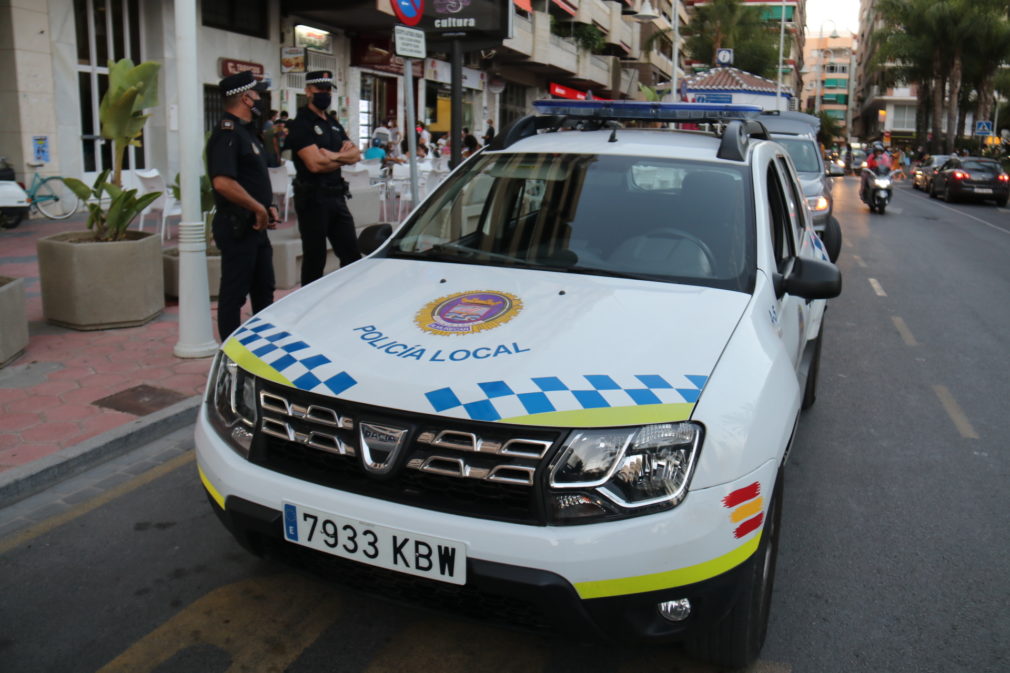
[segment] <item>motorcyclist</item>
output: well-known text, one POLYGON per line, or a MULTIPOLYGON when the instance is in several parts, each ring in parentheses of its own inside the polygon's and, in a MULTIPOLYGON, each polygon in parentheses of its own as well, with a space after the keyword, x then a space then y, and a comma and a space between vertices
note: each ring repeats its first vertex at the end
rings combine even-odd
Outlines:
POLYGON ((872 151, 866 161, 866 168, 869 170, 864 170, 862 174, 861 193, 861 199, 866 202, 867 192, 871 181, 877 172, 877 168, 881 167, 891 169, 891 159, 885 151, 884 145, 879 141, 875 141, 872 146, 872 151))

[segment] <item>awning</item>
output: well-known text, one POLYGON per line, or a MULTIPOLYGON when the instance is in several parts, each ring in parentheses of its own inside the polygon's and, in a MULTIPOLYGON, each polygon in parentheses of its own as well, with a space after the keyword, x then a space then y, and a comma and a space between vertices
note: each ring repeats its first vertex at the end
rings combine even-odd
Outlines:
POLYGON ((552 2, 566 12, 573 16, 577 14, 578 10, 577 7, 574 7, 564 0, 552 0, 552 2))
POLYGON ((514 4, 518 7, 528 12, 532 13, 533 11, 531 3, 531 0, 514 0, 514 4))

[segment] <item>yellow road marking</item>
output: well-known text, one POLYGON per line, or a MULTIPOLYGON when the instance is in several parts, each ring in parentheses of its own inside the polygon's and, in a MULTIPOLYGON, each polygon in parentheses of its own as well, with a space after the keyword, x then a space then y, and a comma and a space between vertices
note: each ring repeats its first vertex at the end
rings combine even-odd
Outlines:
POLYGON ((960 407, 950 392, 945 386, 939 385, 933 385, 933 389, 938 398, 962 437, 974 439, 980 439, 966 415, 960 407))
POLYGON ((901 336, 905 344, 911 347, 918 346, 918 343, 903 319, 897 316, 892 316, 892 321, 895 327, 901 336))
POLYGON ((337 594, 324 583, 300 575, 282 574, 240 581, 211 591, 141 639, 101 669, 98 673, 145 673, 154 670, 177 654, 193 646, 207 645, 216 647, 232 655, 228 673, 251 671, 284 671, 334 622, 340 608, 337 594))
POLYGON ((876 294, 881 297, 886 297, 887 295, 878 281, 874 278, 869 278, 868 281, 875 293, 876 294))
POLYGON ((184 453, 92 499, 75 506, 73 510, 57 515, 24 530, 0 542, 0 555, 1 555, 86 514, 175 470, 193 461, 195 454, 190 450, 184 453))
POLYGON ((862 268, 867 268, 867 265, 863 259, 858 255, 852 255, 852 257, 855 261, 858 266, 862 268))
POLYGON ((366 673, 403 673, 414 672, 465 673, 489 671, 496 673, 529 673, 548 670, 549 655, 546 642, 531 636, 486 626, 438 619, 426 619, 412 623, 391 639, 390 643, 374 656, 366 669, 366 673))

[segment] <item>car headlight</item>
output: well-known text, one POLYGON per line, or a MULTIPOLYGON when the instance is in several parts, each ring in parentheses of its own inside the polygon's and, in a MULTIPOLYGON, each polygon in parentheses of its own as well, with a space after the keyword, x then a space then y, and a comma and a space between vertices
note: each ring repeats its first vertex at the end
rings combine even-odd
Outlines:
POLYGON ((890 188, 891 184, 891 180, 888 178, 879 178, 875 180, 875 185, 877 188, 884 189, 890 188))
POLYGON ((811 211, 816 213, 828 210, 830 204, 825 196, 821 195, 821 196, 807 198, 807 203, 811 211))
POLYGON ((211 373, 211 392, 209 399, 212 415, 219 430, 233 448, 244 457, 248 457, 254 430, 258 419, 255 377, 241 368, 222 351, 211 373))
POLYGON ((551 466, 549 480, 552 517, 558 523, 574 523, 610 518, 617 518, 673 508, 686 497, 699 450, 702 433, 701 427, 695 423, 683 422, 628 428, 574 430, 551 466))

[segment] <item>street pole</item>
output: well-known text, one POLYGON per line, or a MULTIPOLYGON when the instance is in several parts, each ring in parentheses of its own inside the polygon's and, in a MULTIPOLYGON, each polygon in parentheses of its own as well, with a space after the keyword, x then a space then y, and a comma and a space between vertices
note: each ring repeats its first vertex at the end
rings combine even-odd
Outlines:
POLYGON ((784 63, 783 56, 784 49, 785 17, 786 3, 784 0, 781 4, 779 52, 777 85, 776 90, 776 109, 784 109, 781 102, 782 84, 784 63))
POLYGON ((816 72, 815 103, 815 114, 819 114, 821 107, 822 72, 824 49, 818 51, 818 62, 816 72))
POLYGON ((679 8, 680 0, 672 0, 673 16, 673 62, 671 82, 671 102, 679 102, 678 81, 679 53, 679 8))
POLYGON ((408 145, 412 205, 416 206, 418 202, 418 197, 416 143, 416 110, 414 102, 413 81, 413 58, 404 58, 405 100, 407 118, 406 122, 408 145))
POLYGON ((174 0, 175 16, 179 118, 180 174, 182 215, 179 227, 179 339, 172 352, 179 358, 201 358, 213 355, 217 349, 210 320, 210 307, 207 271, 205 226, 200 213, 200 182, 203 135, 199 128, 197 111, 202 104, 197 97, 200 79, 197 64, 198 46, 196 36, 198 21, 195 0, 174 0))
POLYGON ((462 157, 461 151, 462 139, 462 116, 463 112, 462 99, 462 64, 463 58, 461 45, 459 39, 453 39, 452 44, 451 79, 451 109, 450 132, 450 168, 454 169, 461 163, 462 157))

